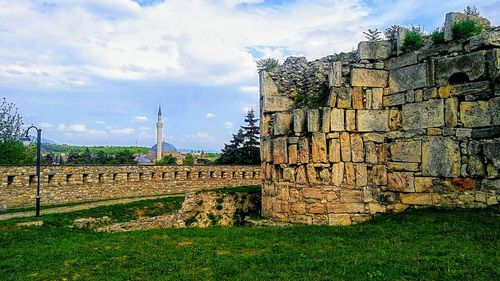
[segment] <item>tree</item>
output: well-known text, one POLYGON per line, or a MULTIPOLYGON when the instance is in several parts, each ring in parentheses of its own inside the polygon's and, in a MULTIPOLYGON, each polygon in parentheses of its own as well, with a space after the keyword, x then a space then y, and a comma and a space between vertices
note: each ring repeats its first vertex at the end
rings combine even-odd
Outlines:
POLYGON ((176 165, 177 161, 178 160, 174 157, 170 155, 165 155, 167 156, 164 156, 159 160, 154 163, 157 165, 176 165))
POLYGON ((240 126, 243 130, 243 134, 242 134, 244 138, 243 146, 245 147, 249 147, 251 146, 255 147, 259 146, 259 126, 257 125, 258 119, 255 118, 254 110, 250 109, 247 114, 244 120, 247 124, 246 126, 240 126))
POLYGON ((186 165, 193 165, 194 163, 194 157, 192 153, 188 153, 185 156, 184 160, 183 158, 183 164, 186 165))
POLYGON ((114 162, 117 164, 137 164, 137 160, 136 162, 134 156, 130 151, 125 149, 117 153, 114 158, 114 162))
POLYGON ((370 30, 372 29, 368 29, 368 32, 363 32, 364 36, 370 41, 374 42, 379 41, 381 41, 380 34, 383 33, 378 30, 379 29, 370 30))
POLYGON ((44 156, 43 155, 42 163, 47 165, 51 165, 54 164, 55 160, 55 158, 54 154, 50 153, 49 153, 44 156))
POLYGON ((22 118, 18 113, 18 111, 15 107, 13 103, 8 103, 5 98, 3 98, 0 107, 0 141, 19 140, 22 135, 21 126, 23 125, 22 118))
POLYGON ((33 164, 35 163, 36 149, 33 144, 26 148, 22 142, 14 140, 2 140, 0 143, 0 164, 9 165, 22 165, 33 164))

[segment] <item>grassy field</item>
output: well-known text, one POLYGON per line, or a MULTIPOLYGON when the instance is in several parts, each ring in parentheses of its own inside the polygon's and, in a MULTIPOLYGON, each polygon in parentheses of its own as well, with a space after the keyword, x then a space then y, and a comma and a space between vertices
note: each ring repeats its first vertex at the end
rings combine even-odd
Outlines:
POLYGON ((195 229, 171 229, 117 233, 100 233, 68 227, 75 218, 108 215, 115 221, 124 221, 143 216, 150 216, 172 212, 180 207, 183 197, 136 202, 123 205, 109 206, 71 213, 43 216, 44 226, 23 228, 14 226, 16 222, 29 221, 35 219, 16 219, 0 222, 0 280, 500 280, 500 221, 499 212, 492 209, 476 210, 447 210, 425 209, 414 210, 401 214, 383 215, 367 223, 345 227, 299 226, 284 228, 253 228, 247 227, 195 229))

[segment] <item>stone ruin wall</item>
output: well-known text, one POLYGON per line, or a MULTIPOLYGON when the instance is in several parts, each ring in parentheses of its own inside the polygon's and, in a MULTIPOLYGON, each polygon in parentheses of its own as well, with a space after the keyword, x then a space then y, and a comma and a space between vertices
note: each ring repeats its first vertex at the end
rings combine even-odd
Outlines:
POLYGON ((398 212, 412 206, 481 207, 498 204, 500 196, 500 33, 497 27, 464 41, 452 41, 438 45, 428 44, 418 51, 402 54, 398 45, 400 41, 360 42, 357 52, 348 54, 341 61, 332 56, 311 62, 295 57, 289 58, 276 69, 260 72, 261 134, 261 153, 263 177, 262 214, 266 216, 284 221, 312 224, 342 225, 365 221, 377 213, 398 212))
MULTIPOLYGON (((81 202, 132 197, 187 193, 200 190, 230 186, 257 185, 261 183, 260 167, 256 166, 43 166, 41 172, 41 194, 42 206, 47 205, 81 202)), ((0 210, 5 209, 34 206, 37 185, 35 166, 0 166, 0 210)))

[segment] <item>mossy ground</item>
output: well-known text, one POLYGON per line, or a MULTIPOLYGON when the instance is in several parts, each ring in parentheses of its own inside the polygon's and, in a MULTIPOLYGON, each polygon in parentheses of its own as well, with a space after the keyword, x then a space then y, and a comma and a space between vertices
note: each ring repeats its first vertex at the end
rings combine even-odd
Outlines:
POLYGON ((97 233, 89 230, 69 228, 74 218, 109 215, 115 222, 137 218, 137 210, 148 216, 171 212, 180 207, 181 197, 146 201, 114 206, 109 206, 71 213, 43 216, 44 227, 16 227, 14 223, 36 219, 15 219, 0 222, 0 275, 2 280, 372 280, 500 280, 500 257, 499 250, 500 220, 499 211, 492 209, 458 210, 418 209, 399 214, 386 214, 366 223, 345 227, 311 226, 297 226, 284 228, 216 227, 204 229, 191 228, 125 232, 121 233, 97 233))

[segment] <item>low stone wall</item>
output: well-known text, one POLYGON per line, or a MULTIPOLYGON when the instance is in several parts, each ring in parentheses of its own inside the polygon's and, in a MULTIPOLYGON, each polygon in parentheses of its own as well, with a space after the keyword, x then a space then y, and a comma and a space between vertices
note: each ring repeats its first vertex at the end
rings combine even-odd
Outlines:
MULTIPOLYGON (((42 205, 46 205, 132 197, 182 193, 205 189, 210 189, 227 186, 256 185, 261 183, 261 176, 260 167, 256 166, 43 166, 41 173, 41 189, 42 205)), ((0 171, 0 209, 5 209, 34 206, 37 182, 34 166, 1 166, 0 171)))
POLYGON ((366 220, 376 213, 401 211, 410 206, 435 206, 478 207, 497 204, 500 196, 500 31, 494 29, 469 39, 437 45, 429 44, 420 50, 402 54, 387 41, 360 43, 357 51, 346 55, 342 60, 332 56, 310 62, 302 58, 289 58, 278 68, 260 73, 261 95, 261 154, 264 177, 263 186, 263 215, 285 221, 313 224, 348 224, 366 220))

